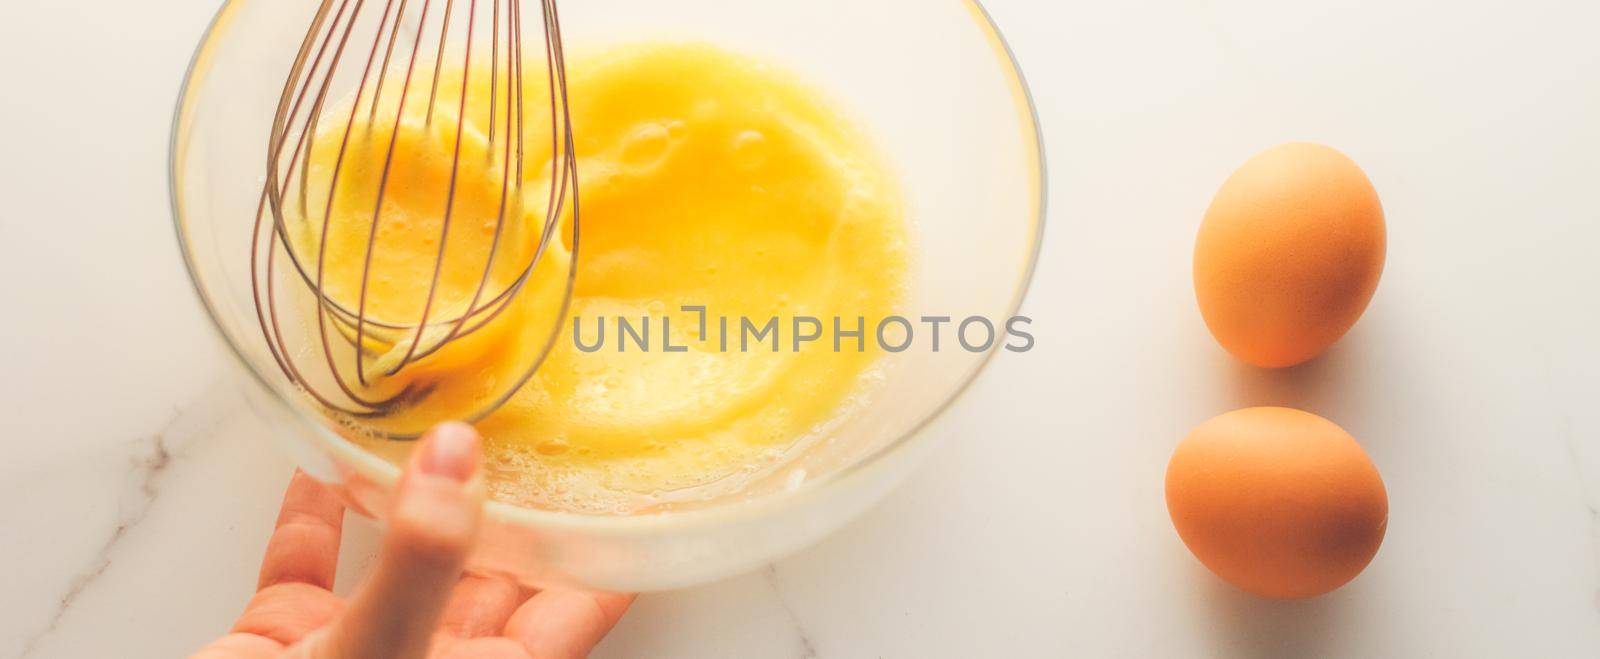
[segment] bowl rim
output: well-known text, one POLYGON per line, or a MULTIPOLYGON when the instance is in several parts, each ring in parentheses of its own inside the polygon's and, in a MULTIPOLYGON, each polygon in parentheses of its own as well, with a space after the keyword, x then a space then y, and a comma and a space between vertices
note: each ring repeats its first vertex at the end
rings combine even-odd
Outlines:
MULTIPOLYGON (((602 515, 532 508, 489 499, 484 504, 488 519, 528 527, 606 535, 638 535, 695 526, 721 525, 778 511, 835 489, 910 448, 927 427, 945 414, 979 377, 1001 348, 999 341, 977 360, 940 402, 898 437, 842 468, 804 481, 800 486, 709 507, 631 515, 602 515)), ((302 426, 313 435, 322 448, 338 454, 353 470, 390 492, 399 478, 400 467, 357 445, 311 418, 311 413, 292 402, 251 364, 223 327, 201 284, 189 248, 181 190, 180 162, 195 91, 222 30, 230 24, 236 10, 245 0, 225 0, 209 23, 187 67, 174 112, 168 148, 168 192, 174 230, 191 287, 205 312, 210 326, 243 370, 302 426)), ((1019 270, 1008 312, 1011 317, 1018 314, 1031 288, 1042 249, 1048 209, 1048 170, 1038 109, 1016 55, 981 0, 955 0, 967 8, 976 28, 984 34, 1010 88, 1032 173, 1033 201, 1032 233, 1024 267, 1019 270)))

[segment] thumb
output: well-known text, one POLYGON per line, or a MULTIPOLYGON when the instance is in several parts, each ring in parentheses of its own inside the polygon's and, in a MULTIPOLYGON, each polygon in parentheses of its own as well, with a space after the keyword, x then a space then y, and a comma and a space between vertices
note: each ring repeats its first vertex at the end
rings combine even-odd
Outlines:
POLYGON ((368 581, 353 598, 345 613, 322 640, 312 657, 404 659, 426 657, 434 631, 476 539, 483 502, 483 484, 477 474, 481 458, 481 437, 471 425, 453 422, 437 425, 422 437, 402 475, 393 502, 376 566, 368 581))

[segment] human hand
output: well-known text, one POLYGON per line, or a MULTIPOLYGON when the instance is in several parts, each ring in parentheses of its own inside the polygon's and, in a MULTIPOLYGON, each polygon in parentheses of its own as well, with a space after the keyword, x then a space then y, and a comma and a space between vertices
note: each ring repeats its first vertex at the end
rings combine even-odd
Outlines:
POLYGON ((256 659, 290 657, 317 659, 384 659, 447 658, 534 659, 583 657, 602 639, 631 603, 632 595, 553 588, 530 593, 509 581, 461 573, 478 533, 485 487, 478 475, 481 438, 469 424, 449 423, 434 427, 422 439, 400 479, 374 571, 348 602, 332 593, 345 508, 335 493, 300 471, 293 476, 262 565, 257 592, 229 634, 198 651, 195 659, 256 659))

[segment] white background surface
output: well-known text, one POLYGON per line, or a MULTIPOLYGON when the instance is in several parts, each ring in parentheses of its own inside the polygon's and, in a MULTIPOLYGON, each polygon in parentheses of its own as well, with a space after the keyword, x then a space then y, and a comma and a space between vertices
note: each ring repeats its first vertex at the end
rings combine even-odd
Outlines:
MULTIPOLYGON (((597 654, 608 657, 1245 656, 1595 656, 1600 653, 1600 283, 1600 4, 1589 2, 990 2, 990 8, 1026 68, 1049 144, 1051 208, 1043 260, 1028 306, 1040 344, 1028 355, 1002 354, 970 394, 932 429, 944 442, 924 469, 880 507, 828 541, 759 573, 696 589, 643 597, 597 654), (1211 341, 1193 304, 1188 271, 1193 232, 1214 188, 1251 153, 1290 138, 1322 141, 1348 152, 1375 180, 1389 217, 1389 263, 1373 305, 1353 332, 1324 358, 1295 370, 1268 373, 1237 365, 1211 341), (1392 500, 1388 538, 1369 570, 1346 588, 1314 601, 1258 601, 1217 582, 1186 553, 1165 516, 1161 480, 1169 452, 1193 424, 1237 406, 1291 404, 1334 419, 1362 441, 1383 474, 1392 500)), ((217 1, 69 2, 10 0, 0 5, 0 150, 0 319, 0 434, 0 657, 168 657, 187 653, 223 631, 244 603, 291 465, 269 445, 188 287, 169 227, 165 163, 170 113, 184 67, 217 1)), ((373 550, 371 528, 351 522, 344 575, 358 575, 373 550)))

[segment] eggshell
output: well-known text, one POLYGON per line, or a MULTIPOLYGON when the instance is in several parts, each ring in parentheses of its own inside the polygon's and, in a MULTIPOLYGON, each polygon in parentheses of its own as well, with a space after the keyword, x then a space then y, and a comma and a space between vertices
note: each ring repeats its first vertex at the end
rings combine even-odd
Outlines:
POLYGON ((1387 494, 1379 473, 1357 441, 1332 422, 1304 411, 1275 407, 1255 407, 1226 413, 1197 426, 1177 448, 1168 466, 1165 485, 1168 511, 1182 541, 1207 568, 1233 585, 1257 595, 1274 598, 1309 598, 1334 590, 1358 575, 1374 557, 1385 534, 1388 512, 1387 494))
POLYGON ((1288 367, 1312 359, 1344 335, 1363 313, 1376 289, 1386 257, 1386 231, 1383 211, 1375 189, 1360 168, 1345 155, 1324 145, 1299 142, 1272 147, 1247 161, 1219 189, 1205 215, 1195 244, 1193 275, 1198 304, 1208 328, 1221 345, 1244 362, 1264 367, 1288 367))

